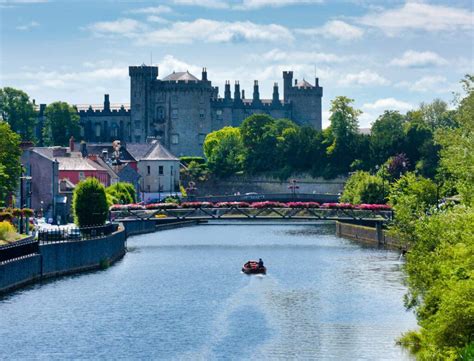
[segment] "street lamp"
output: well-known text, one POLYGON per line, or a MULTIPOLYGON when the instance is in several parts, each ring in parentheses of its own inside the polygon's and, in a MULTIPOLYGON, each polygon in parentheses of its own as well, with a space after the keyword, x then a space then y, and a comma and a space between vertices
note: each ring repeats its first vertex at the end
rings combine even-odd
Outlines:
POLYGON ((299 187, 297 184, 297 180, 296 179, 292 179, 290 182, 290 185, 288 187, 291 191, 294 198, 296 194, 296 190, 300 188, 299 187))
MULTIPOLYGON (((20 209, 22 209, 25 207, 24 196, 24 182, 25 180, 28 181, 32 179, 32 177, 30 176, 23 176, 23 165, 22 168, 20 179, 20 209)), ((24 224, 23 219, 23 211, 20 216, 20 222, 19 229, 20 233, 23 233, 24 224)))
POLYGON ((195 183, 192 181, 191 180, 188 184, 188 187, 186 189, 187 194, 193 196, 194 196, 194 194, 197 189, 195 186, 195 183))

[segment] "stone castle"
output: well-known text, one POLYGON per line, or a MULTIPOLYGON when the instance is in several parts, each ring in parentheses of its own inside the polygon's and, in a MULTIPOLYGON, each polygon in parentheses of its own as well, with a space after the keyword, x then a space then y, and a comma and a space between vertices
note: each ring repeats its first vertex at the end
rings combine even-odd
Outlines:
POLYGON ((175 155, 202 155, 202 145, 207 134, 226 126, 239 126, 245 118, 253 114, 268 114, 275 118, 288 118, 301 125, 309 125, 320 130, 322 123, 322 112, 321 108, 322 90, 316 77, 314 86, 305 80, 293 82, 293 71, 283 71, 283 99, 280 99, 278 83, 274 83, 272 99, 260 99, 258 80, 254 82, 252 98, 247 98, 238 81, 234 83, 233 97, 229 80, 225 83, 224 98, 220 97, 218 87, 213 86, 207 75, 207 71, 204 67, 200 80, 189 72, 174 72, 162 79, 158 79, 158 66, 129 66, 129 74, 131 81, 130 106, 111 106, 109 96, 105 95, 103 107, 78 107, 83 139, 88 142, 109 142, 117 139, 131 143, 145 143, 151 138, 157 139, 175 155))

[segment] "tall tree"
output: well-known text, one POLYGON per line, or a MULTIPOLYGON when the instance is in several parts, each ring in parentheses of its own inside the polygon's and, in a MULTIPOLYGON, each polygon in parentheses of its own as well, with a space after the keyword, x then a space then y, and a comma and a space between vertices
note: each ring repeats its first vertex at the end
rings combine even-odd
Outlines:
POLYGON ((0 204, 5 204, 9 193, 16 190, 21 172, 21 168, 20 161, 21 151, 19 146, 20 142, 20 136, 11 130, 11 127, 5 121, 0 121, 0 204))
POLYGON ((47 106, 45 112, 45 123, 43 133, 46 145, 67 146, 71 135, 78 139, 80 134, 79 117, 76 109, 65 102, 54 102, 47 106))
POLYGON ((433 131, 438 128, 453 127, 455 124, 454 117, 456 112, 448 110, 448 106, 446 102, 440 99, 436 99, 429 103, 421 103, 420 108, 421 113, 422 117, 425 122, 431 129, 433 131))
POLYGON ((390 156, 400 153, 404 138, 403 126, 404 118, 398 111, 386 111, 381 115, 379 116, 372 126, 371 131, 371 148, 373 156, 373 160, 378 164, 385 162, 390 156))
POLYGON ((337 96, 331 103, 330 125, 325 131, 327 145, 328 143, 327 153, 329 157, 330 168, 325 176, 331 177, 348 172, 351 164, 355 158, 352 150, 357 146, 358 136, 358 117, 362 112, 352 106, 354 100, 344 96, 337 96))
POLYGON ((6 87, 0 90, 0 114, 4 121, 8 123, 13 131, 19 134, 22 140, 33 141, 34 139, 34 133, 37 116, 37 113, 32 102, 30 100, 29 96, 23 91, 9 87, 6 87))

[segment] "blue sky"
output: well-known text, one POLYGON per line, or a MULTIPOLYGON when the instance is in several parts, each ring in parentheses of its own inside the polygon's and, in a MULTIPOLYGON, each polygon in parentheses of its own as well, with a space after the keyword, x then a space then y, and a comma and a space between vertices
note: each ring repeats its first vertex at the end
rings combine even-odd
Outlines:
POLYGON ((403 112, 436 98, 452 101, 452 91, 459 91, 459 80, 467 73, 474 73, 473 4, 471 0, 432 1, 322 0, 168 0, 162 1, 76 0, 0 0, 1 24, 0 86, 12 86, 25 90, 38 104, 61 100, 76 104, 97 104, 102 102, 104 93, 110 93, 111 103, 129 103, 128 65, 153 64, 159 66, 159 78, 173 71, 189 71, 199 77, 203 66, 207 67, 209 79, 223 91, 225 80, 239 80, 247 95, 251 96, 253 80, 258 78, 262 97, 271 97, 272 84, 277 81, 282 88, 282 70, 293 70, 295 78, 314 82, 315 73, 324 89, 323 106, 323 127, 327 126, 331 99, 341 94, 355 99, 355 105, 364 112, 360 119, 360 127, 368 127, 384 109, 395 109, 403 112))

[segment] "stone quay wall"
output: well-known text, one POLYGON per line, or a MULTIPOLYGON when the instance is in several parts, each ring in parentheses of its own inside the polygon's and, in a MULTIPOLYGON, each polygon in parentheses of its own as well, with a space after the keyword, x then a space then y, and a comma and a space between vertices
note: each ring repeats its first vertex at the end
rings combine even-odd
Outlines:
POLYGON ((382 224, 378 223, 373 226, 360 225, 346 222, 336 221, 336 236, 346 238, 363 243, 374 245, 384 246, 395 249, 404 249, 401 242, 387 234, 387 231, 382 228, 382 224))

